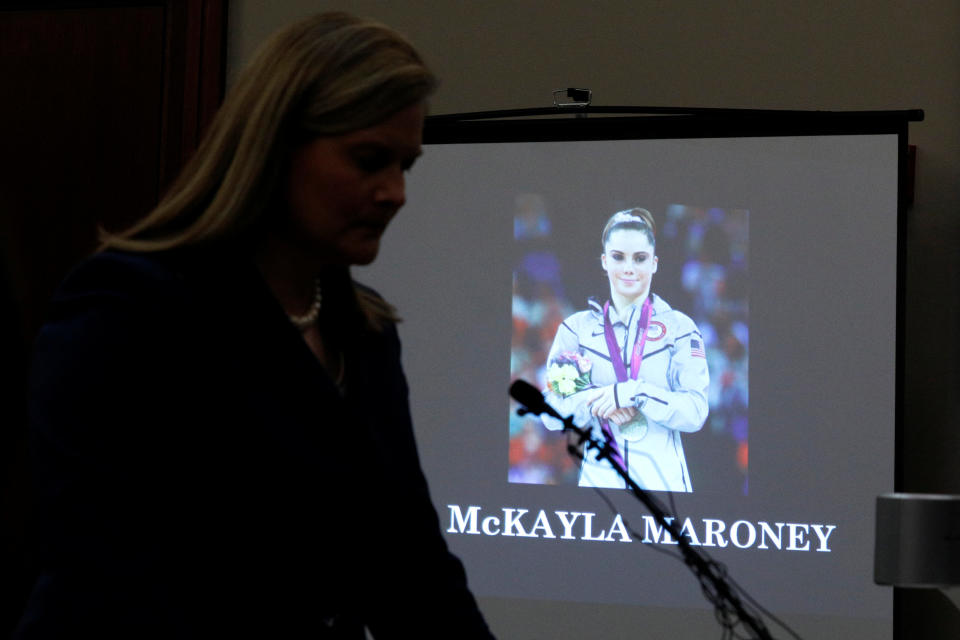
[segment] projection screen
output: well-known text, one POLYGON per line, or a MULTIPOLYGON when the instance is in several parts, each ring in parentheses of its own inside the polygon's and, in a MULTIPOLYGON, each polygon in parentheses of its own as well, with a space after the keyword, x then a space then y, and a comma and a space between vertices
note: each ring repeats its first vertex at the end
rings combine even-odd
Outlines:
MULTIPOLYGON (((428 121, 423 155, 407 178, 408 203, 388 231, 377 263, 354 274, 397 306, 419 452, 448 544, 466 565, 470 584, 497 635, 510 638, 581 637, 718 638, 722 631, 696 580, 677 557, 677 545, 626 490, 580 486, 581 464, 567 453, 565 437, 534 416, 518 416, 506 390, 516 378, 548 390, 551 348, 563 326, 578 323, 580 356, 601 360, 603 348, 582 347, 602 334, 602 304, 612 296, 600 234, 613 213, 639 207, 652 213, 656 226, 651 292, 691 325, 656 312, 646 326, 641 375, 662 358, 693 363, 709 373, 703 396, 709 410, 701 426, 678 433, 689 492, 655 490, 691 543, 719 561, 742 589, 803 638, 891 638, 893 591, 872 583, 875 496, 898 488, 895 448, 899 423, 904 228, 898 206, 908 119, 903 112, 863 114, 788 114, 697 117, 604 117, 462 122, 428 121)), ((671 393, 681 392, 685 373, 668 373, 655 383, 671 393)), ((768 616, 763 618, 774 637, 792 637, 768 616)))

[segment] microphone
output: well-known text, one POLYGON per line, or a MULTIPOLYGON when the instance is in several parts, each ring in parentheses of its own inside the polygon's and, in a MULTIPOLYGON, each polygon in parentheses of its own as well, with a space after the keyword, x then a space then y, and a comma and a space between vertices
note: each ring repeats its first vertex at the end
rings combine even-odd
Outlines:
POLYGON ((509 391, 510 396, 523 405, 531 412, 537 414, 546 414, 560 420, 564 418, 552 408, 544 399, 541 393, 537 388, 525 381, 518 379, 511 384, 509 391))

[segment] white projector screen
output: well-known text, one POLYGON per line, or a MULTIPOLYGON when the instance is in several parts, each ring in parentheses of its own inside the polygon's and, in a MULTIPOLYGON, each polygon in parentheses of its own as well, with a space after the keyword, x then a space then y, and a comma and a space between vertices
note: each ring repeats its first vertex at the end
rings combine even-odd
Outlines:
MULTIPOLYGON (((676 557, 677 547, 627 491, 577 486, 579 463, 566 453, 563 436, 545 429, 537 417, 518 417, 506 389, 518 377, 544 390, 547 353, 563 318, 587 308, 587 297, 607 300, 611 287, 600 265, 601 231, 611 213, 636 206, 652 211, 657 224, 654 293, 691 318, 699 329, 710 374, 709 415, 701 430, 681 436, 694 492, 655 494, 672 508, 688 539, 723 565, 742 588, 804 638, 892 638, 893 590, 873 584, 874 503, 878 494, 895 490, 899 339, 897 322, 903 239, 898 213, 898 178, 906 124, 853 133, 812 131, 663 137, 635 133, 650 125, 623 126, 623 139, 569 139, 562 121, 536 124, 510 126, 509 141, 483 142, 496 123, 474 123, 467 142, 445 142, 428 128, 424 154, 408 177, 408 203, 389 229, 377 263, 354 274, 397 306, 419 450, 448 544, 466 565, 468 578, 495 633, 504 638, 719 638, 722 631, 695 578, 676 557)), ((775 638, 792 637, 769 618, 763 618, 775 638)))

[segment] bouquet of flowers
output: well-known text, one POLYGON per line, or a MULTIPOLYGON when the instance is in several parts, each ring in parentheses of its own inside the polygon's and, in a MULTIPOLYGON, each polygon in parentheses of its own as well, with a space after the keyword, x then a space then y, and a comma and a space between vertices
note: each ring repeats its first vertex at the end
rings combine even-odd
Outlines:
POLYGON ((592 364, 590 360, 577 352, 562 352, 549 363, 547 370, 547 385, 549 390, 563 397, 569 396, 591 386, 591 374, 592 364))

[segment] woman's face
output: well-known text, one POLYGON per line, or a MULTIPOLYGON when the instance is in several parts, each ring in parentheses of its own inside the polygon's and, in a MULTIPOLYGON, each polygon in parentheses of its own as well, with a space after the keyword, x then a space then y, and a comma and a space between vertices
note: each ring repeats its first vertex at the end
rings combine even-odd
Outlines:
POLYGON ((380 238, 390 221, 405 202, 405 173, 420 154, 425 105, 417 103, 370 127, 338 136, 322 137, 305 144, 294 152, 287 182, 287 202, 290 215, 280 234, 291 247, 302 251, 319 264, 369 264, 378 254, 380 238))
POLYGON ((653 274, 657 271, 657 258, 645 233, 637 230, 621 229, 612 232, 608 237, 601 260, 603 268, 609 277, 612 293, 626 299, 630 303, 648 294, 653 274))

